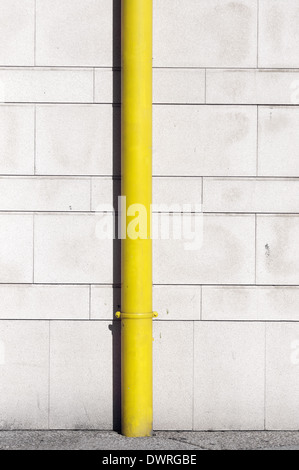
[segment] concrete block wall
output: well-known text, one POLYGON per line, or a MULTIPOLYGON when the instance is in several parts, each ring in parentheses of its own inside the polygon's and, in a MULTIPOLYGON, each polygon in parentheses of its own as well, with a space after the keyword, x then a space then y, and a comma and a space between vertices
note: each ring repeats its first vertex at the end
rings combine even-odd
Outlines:
MULTIPOLYGON (((299 7, 298 0, 154 0, 154 134, 153 143, 154 203, 159 204, 200 204, 203 210, 203 243, 199 251, 185 251, 182 240, 155 240, 154 245, 154 307, 160 314, 154 325, 154 429, 223 430, 299 429, 299 352, 299 221, 298 212, 299 180, 299 35, 298 31, 299 7)), ((112 319, 119 306, 119 242, 97 239, 96 232, 104 204, 114 204, 119 191, 120 159, 120 0, 1 0, 0 36, 0 429, 110 429, 119 427, 119 322, 112 319)), ((194 220, 202 214, 192 213, 194 220)))

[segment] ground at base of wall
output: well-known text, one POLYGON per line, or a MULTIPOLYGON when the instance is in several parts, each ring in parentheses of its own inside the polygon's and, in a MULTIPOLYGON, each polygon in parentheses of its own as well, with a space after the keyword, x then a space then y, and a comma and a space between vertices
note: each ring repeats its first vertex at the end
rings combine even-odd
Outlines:
POLYGON ((285 432, 281 431, 273 432, 161 432, 155 432, 153 438, 142 438, 136 439, 126 438, 114 432, 94 431, 0 431, 0 450, 164 450, 174 450, 178 451, 191 450, 299 450, 299 432, 285 432))

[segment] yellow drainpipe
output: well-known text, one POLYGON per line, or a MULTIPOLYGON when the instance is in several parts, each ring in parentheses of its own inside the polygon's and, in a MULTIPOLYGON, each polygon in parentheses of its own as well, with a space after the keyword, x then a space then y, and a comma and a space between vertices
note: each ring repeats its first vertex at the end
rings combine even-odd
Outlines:
POLYGON ((126 236, 122 241, 122 297, 121 304, 122 312, 117 315, 121 317, 122 333, 122 434, 129 437, 151 436, 152 432, 153 411, 152 396, 152 319, 155 315, 152 311, 152 251, 151 228, 152 176, 152 0, 122 0, 122 196, 126 197, 126 214, 122 213, 122 221, 126 230, 126 236))

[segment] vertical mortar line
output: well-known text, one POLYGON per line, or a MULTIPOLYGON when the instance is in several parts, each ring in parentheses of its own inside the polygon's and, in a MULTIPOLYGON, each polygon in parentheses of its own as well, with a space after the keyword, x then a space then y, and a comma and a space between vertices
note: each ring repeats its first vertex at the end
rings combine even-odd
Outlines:
POLYGON ((93 179, 94 178, 90 177, 90 213, 92 210, 92 185, 93 179))
POLYGON ((255 287, 257 284, 257 214, 255 214, 255 287))
POLYGON ((89 285, 89 320, 91 320, 91 285, 89 285))
POLYGON ((201 180, 202 184, 201 191, 201 199, 202 213, 203 211, 203 206, 204 190, 204 177, 202 177, 201 180))
POLYGON ((204 92, 205 98, 204 98, 205 100, 205 104, 207 104, 207 70, 205 67, 205 94, 204 92))
POLYGON ((200 310, 200 320, 204 319, 203 318, 203 287, 201 284, 201 295, 200 310))
POLYGON ((36 175, 36 144, 37 126, 37 121, 36 116, 37 112, 36 105, 34 105, 34 175, 36 175))
POLYGON ((258 178, 259 174, 259 105, 257 105, 257 136, 256 153, 256 175, 258 178))
POLYGON ((37 28, 37 0, 35 0, 34 5, 34 66, 36 66, 36 46, 37 28))
POLYGON ((33 261, 32 270, 32 282, 34 285, 35 281, 35 213, 33 213, 32 222, 32 230, 33 228, 32 237, 32 263, 33 261))
POLYGON ((257 68, 259 68, 259 0, 257 0, 257 68))
POLYGON ((93 103, 95 103, 95 68, 93 68, 93 103))

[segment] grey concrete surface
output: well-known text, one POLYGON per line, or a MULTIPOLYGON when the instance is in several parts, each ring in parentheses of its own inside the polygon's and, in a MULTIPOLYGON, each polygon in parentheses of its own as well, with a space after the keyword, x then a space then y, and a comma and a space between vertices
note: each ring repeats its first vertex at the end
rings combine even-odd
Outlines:
POLYGON ((299 432, 155 432, 152 438, 126 438, 114 432, 96 431, 0 431, 0 450, 159 450, 163 451, 172 450, 180 451, 189 450, 299 450, 299 432))

